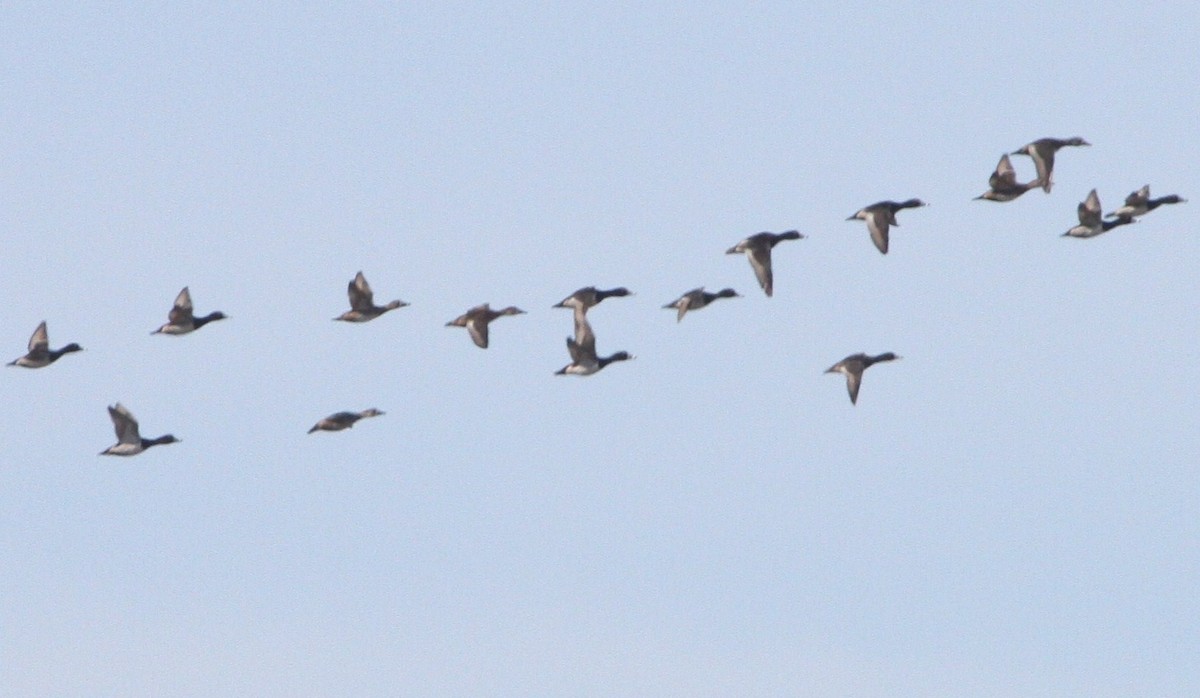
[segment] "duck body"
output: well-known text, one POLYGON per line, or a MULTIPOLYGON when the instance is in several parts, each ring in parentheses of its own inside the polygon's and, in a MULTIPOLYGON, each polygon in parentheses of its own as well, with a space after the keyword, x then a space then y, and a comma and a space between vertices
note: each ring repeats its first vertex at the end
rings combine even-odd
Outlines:
POLYGON ((343 411, 335 413, 318 421, 315 425, 308 430, 308 435, 317 431, 339 431, 350 428, 359 420, 366 418, 384 415, 386 413, 374 408, 370 408, 360 412, 343 411))
POLYGON ((75 343, 68 344, 59 349, 50 349, 46 322, 44 320, 35 330, 28 343, 26 354, 7 364, 11 366, 18 366, 26 368, 40 368, 50 365, 67 353, 82 351, 82 347, 75 343))
POLYGON ((1127 196, 1124 205, 1106 216, 1122 219, 1132 219, 1146 214, 1165 204, 1186 203, 1186 199, 1174 194, 1156 198, 1151 198, 1149 185, 1144 185, 1143 187, 1127 196))
POLYGON ((877 363, 896 360, 901 358, 890 351, 879 355, 871 356, 864 353, 859 353, 848 356, 835 364, 824 372, 829 373, 842 373, 846 378, 848 391, 852 404, 856 404, 863 373, 867 368, 877 363))
POLYGON ((446 323, 447 326, 465 327, 474 343, 480 348, 485 349, 489 347, 489 323, 498 318, 507 315, 526 314, 522 309, 511 306, 498 310, 491 309, 489 304, 486 303, 472 308, 452 321, 446 323))
POLYGON ((705 291, 703 286, 686 292, 674 301, 663 306, 664 309, 677 309, 677 322, 681 321, 688 311, 701 309, 718 299, 740 297, 732 288, 726 288, 714 293, 705 291))
POLYGON ((174 443, 180 441, 172 435, 168 434, 151 439, 141 438, 137 420, 125 407, 118 403, 107 408, 114 427, 118 442, 98 455, 131 456, 139 454, 153 446, 174 443))
POLYGON ((979 200, 987 200, 999 202, 1006 202, 1014 200, 1033 188, 1041 187, 1041 182, 1038 178, 1026 183, 1018 183, 1016 173, 1007 154, 1001 156, 994 172, 989 178, 989 190, 974 199, 979 200))
POLYGON ((614 362, 629 360, 635 358, 626 351, 620 351, 606 357, 598 357, 595 346, 595 335, 586 319, 576 316, 575 336, 566 338, 567 349, 572 362, 557 371, 555 375, 571 375, 586 376, 594 374, 614 362))
POLYGON ((168 316, 168 322, 152 332, 152 334, 182 335, 190 333, 213 321, 228 318, 222 311, 215 311, 201 317, 194 317, 193 304, 188 287, 184 287, 176 298, 168 316))
POLYGON ((1078 136, 1064 139, 1052 138, 1044 138, 1036 140, 1011 153, 1012 154, 1022 154, 1030 156, 1034 161, 1037 172, 1037 178, 1045 192, 1050 193, 1052 186, 1052 175, 1056 152, 1065 146, 1090 146, 1091 144, 1078 136))
MULTIPOLYGON (((570 375, 587 376, 598 372, 613 362, 623 361, 635 358, 626 351, 619 351, 607 357, 592 356, 586 359, 576 360, 556 372, 556 375, 570 375)), ((568 338, 568 350, 570 351, 574 342, 572 338, 568 338)))
POLYGON ((360 323, 370 321, 391 310, 410 305, 400 300, 394 300, 382 306, 376 306, 373 301, 373 291, 360 270, 348 286, 348 295, 351 309, 338 316, 333 320, 360 323))
POLYGON ((804 235, 794 230, 781 233, 761 232, 748 237, 727 250, 725 254, 734 254, 745 253, 760 285, 767 297, 772 297, 773 291, 772 248, 783 241, 802 239, 804 235))
POLYGON ((602 290, 592 286, 579 289, 552 307, 554 308, 568 308, 584 312, 610 297, 623 297, 633 294, 627 289, 622 287, 606 290, 602 290))
POLYGON ((1079 224, 1062 233, 1062 237, 1089 238, 1097 236, 1119 226, 1135 222, 1132 217, 1123 217, 1112 220, 1103 220, 1101 216, 1101 207, 1096 190, 1092 189, 1085 201, 1078 204, 1077 211, 1079 224))
POLYGON ((886 255, 889 247, 889 234, 890 226, 898 226, 899 224, 895 216, 898 211, 908 208, 913 208, 927 205, 921 199, 914 198, 901 202, 889 201, 880 201, 865 207, 848 217, 846 221, 862 220, 866 222, 872 241, 880 252, 886 255))

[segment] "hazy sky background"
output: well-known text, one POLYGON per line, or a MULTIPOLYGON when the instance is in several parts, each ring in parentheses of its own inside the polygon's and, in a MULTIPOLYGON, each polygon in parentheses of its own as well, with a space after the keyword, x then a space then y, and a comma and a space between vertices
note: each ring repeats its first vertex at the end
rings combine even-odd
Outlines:
MULTIPOLYGON (((110 7, 14 2, 0 6, 0 338, 11 361, 44 318, 54 347, 75 341, 86 349, 42 370, 2 369, 0 501, 0 690, 4 695, 1193 696, 1200 694, 1200 361, 1197 129, 1200 13, 1195 3, 942 5, 624 3, 608 8, 556 3, 110 7), (1094 145, 1060 152, 1053 189, 1003 204, 976 201, 1000 155, 1042 136, 1078 136, 1094 145), (634 290, 591 311, 601 353, 625 349, 638 357, 587 378, 559 377, 572 317, 550 305, 589 284, 634 290), (1092 240, 1062 239, 1087 191, 1097 187, 1106 212, 1142 184, 1194 199, 1092 240), (762 295, 745 258, 722 253, 749 233, 791 228, 810 236, 775 248, 775 297, 762 295), (139 418, 145 437, 171 432, 183 440, 125 460, 95 455, 116 440, 104 407, 119 400, 139 418), (917 196, 932 205, 902 212, 886 258, 849 214, 874 201, 917 196), (398 297, 413 304, 363 326, 329 321, 348 307, 344 287, 361 268, 381 302, 398 297), (186 284, 200 314, 220 309, 231 317, 185 337, 150 336, 186 284), (487 352, 445 322, 482 301, 529 311, 494 322, 487 352), (854 408, 841 377, 821 373, 848 353, 895 351, 903 360, 870 368, 854 408), (743 292, 677 322, 662 305, 698 285, 743 292), (343 433, 304 433, 327 413, 373 406, 388 412, 343 433)), ((1030 159, 1013 156, 1021 181, 1034 177, 1030 159)))

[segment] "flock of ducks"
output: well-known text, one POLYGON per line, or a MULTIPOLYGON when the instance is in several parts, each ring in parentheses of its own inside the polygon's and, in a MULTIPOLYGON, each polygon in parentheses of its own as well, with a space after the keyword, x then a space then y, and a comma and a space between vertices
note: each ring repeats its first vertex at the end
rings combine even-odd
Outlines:
MULTIPOLYGON (((1013 201, 1036 187, 1050 193, 1056 152, 1065 147, 1091 145, 1080 137, 1064 139, 1042 138, 1001 157, 989 180, 989 189, 974 199, 1001 202, 1013 201), (1026 155, 1033 159, 1037 177, 1027 182, 1019 182, 1009 155, 1026 155)), ((601 357, 596 348, 596 337, 588 319, 588 311, 608 298, 632 295, 624 286, 606 290, 585 286, 551 307, 572 309, 575 332, 565 340, 570 362, 555 375, 589 376, 614 363, 635 358, 624 350, 601 357)), ((1095 188, 1077 208, 1079 224, 1062 233, 1064 237, 1089 238, 1130 223, 1165 204, 1175 204, 1187 201, 1176 194, 1151 199, 1149 184, 1128 195, 1123 206, 1104 215, 1095 188)), ((773 297, 772 250, 781 242, 805 238, 797 230, 778 233, 762 232, 749 236, 727 250, 727 254, 746 254, 759 285, 767 297, 773 297)), ((137 420, 122 404, 107 407, 118 441, 99 455, 133 456, 157 445, 179 442, 171 433, 150 439, 141 436, 137 420)), ((888 254, 890 227, 899 225, 895 215, 901 210, 926 206, 925 202, 915 198, 899 202, 881 201, 862 208, 845 220, 865 220, 873 245, 883 254, 888 254)), ((356 323, 369 322, 388 312, 410 305, 399 299, 375 306, 373 290, 360 270, 347 287, 350 309, 333 320, 356 323)), ((168 321, 150 334, 185 335, 228 316, 217 310, 197 318, 188 286, 181 289, 168 313, 168 321)), ((500 317, 526 313, 515 305, 493 310, 487 303, 470 308, 445 326, 466 328, 473 343, 484 350, 489 346, 489 324, 500 317)), ((65 355, 83 350, 74 342, 57 349, 50 349, 47 325, 43 320, 29 339, 27 353, 7 365, 34 369, 49 366, 65 355)), ((825 371, 844 375, 850 400, 856 405, 864 371, 873 365, 902 358, 891 352, 872 356, 861 352, 846 357, 825 371)), ((677 323, 689 312, 704 308, 719 299, 740 296, 732 287, 710 292, 701 287, 686 292, 662 308, 676 310, 677 323)), ((319 420, 307 432, 346 430, 362 419, 385 414, 372 407, 360 412, 342 411, 319 420)))
MULTIPOLYGON (((1041 187, 1046 193, 1050 192, 1053 184, 1052 175, 1056 153, 1062 148, 1070 146, 1091 146, 1089 142, 1078 136, 1066 139, 1044 138, 1034 141, 1011 153, 1027 155, 1033 159, 1036 169, 1036 179, 1026 183, 1018 182, 1015 170, 1007 154, 1003 155, 989 179, 989 189, 975 199, 1002 202, 1012 201, 1033 188, 1041 187)), ((1084 201, 1078 205, 1077 212, 1079 224, 1062 233, 1063 237, 1087 238, 1094 237, 1119 226, 1129 224, 1163 204, 1183 203, 1187 201, 1176 194, 1151 199, 1148 184, 1126 196, 1124 207, 1103 216, 1097 191, 1092 189, 1084 201)))

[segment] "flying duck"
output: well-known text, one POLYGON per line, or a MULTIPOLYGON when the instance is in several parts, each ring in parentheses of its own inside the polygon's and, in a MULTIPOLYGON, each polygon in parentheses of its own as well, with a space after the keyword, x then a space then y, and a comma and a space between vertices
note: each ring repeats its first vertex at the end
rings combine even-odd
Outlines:
POLYGON ((145 439, 140 436, 138 423, 134 416, 119 403, 108 407, 108 412, 113 423, 118 442, 98 455, 132 456, 140 453, 153 446, 174 443, 180 440, 170 434, 165 435, 152 439, 145 439))
POLYGON ((849 356, 835 364, 824 372, 829 373, 841 373, 845 375, 847 382, 847 387, 852 404, 856 404, 857 397, 862 379, 862 375, 865 369, 876 363, 895 360, 901 358, 890 351, 876 356, 869 356, 864 353, 859 353, 849 356))
POLYGON ((1105 215, 1125 219, 1130 219, 1144 215, 1164 204, 1183 203, 1187 201, 1176 194, 1151 199, 1149 185, 1144 185, 1143 187, 1127 196, 1124 205, 1115 211, 1105 215))
POLYGON ((1079 225, 1073 227, 1061 235, 1065 237, 1087 238, 1094 237, 1110 230, 1115 227, 1135 222, 1132 217, 1121 217, 1114 220, 1101 220, 1101 206, 1095 188, 1089 194, 1086 200, 1078 205, 1077 210, 1079 225))
POLYGON ((339 431, 352 427, 358 420, 369 417, 379 416, 386 413, 374 408, 370 408, 361 412, 340 411, 320 420, 306 433, 310 434, 319 430, 324 431, 339 431))
POLYGON ((192 301, 188 287, 185 286, 175 299, 174 304, 168 315, 168 322, 152 332, 172 335, 180 335, 187 334, 200 328, 211 321, 225 319, 226 315, 219 311, 214 311, 203 317, 194 317, 192 301))
POLYGON ((1067 146, 1090 146, 1090 143, 1079 137, 1073 137, 1068 139, 1046 138, 1038 139, 1011 153, 1029 155, 1034 161, 1037 173, 1037 178, 1045 192, 1050 193, 1052 185, 1052 174, 1056 152, 1060 149, 1067 146))
POLYGON ((621 287, 608 290, 600 290, 593 286, 589 286, 578 290, 552 307, 557 308, 569 308, 586 312, 590 308, 596 306, 605 299, 611 297, 621 297, 632 295, 628 289, 621 287))
POLYGON ((7 364, 11 366, 19 366, 29 368, 39 368, 47 366, 59 359, 63 354, 81 351, 82 347, 74 342, 56 350, 50 350, 48 340, 47 325, 44 320, 38 326, 29 340, 27 354, 7 364))
POLYGON ((685 314, 690 310, 698 310, 708 305, 718 298, 726 298, 741 297, 733 289, 727 288, 715 293, 707 292, 701 287, 686 292, 675 301, 663 306, 664 310, 671 308, 677 309, 677 322, 681 321, 685 314))
POLYGON ((612 362, 629 360, 635 357, 624 351, 617 352, 607 357, 599 357, 596 352, 595 345, 595 336, 586 320, 576 322, 575 338, 567 337, 566 342, 568 351, 572 362, 556 372, 556 375, 571 375, 588 376, 600 371, 612 362))
POLYGON ((895 217, 896 213, 902 209, 920 207, 926 205, 922 200, 914 198, 903 202, 881 201, 861 209, 846 219, 847 221, 860 220, 865 220, 873 242, 882 254, 887 254, 889 241, 889 226, 899 224, 895 217))
POLYGON ((400 300, 394 300, 383 306, 376 306, 373 302, 373 291, 360 270, 348 286, 348 293, 351 309, 338 316, 334 320, 359 323, 373 320, 388 311, 410 305, 400 300))
POLYGON ((773 295, 773 278, 771 252, 773 247, 784 240, 796 240, 806 237, 794 229, 781 233, 761 232, 748 237, 727 250, 725 254, 732 254, 745 253, 761 287, 768 298, 773 295))
POLYGON ((1027 183, 1018 183, 1016 173, 1007 154, 1003 154, 995 170, 989 178, 989 190, 974 199, 977 200, 988 200, 1000 202, 1012 201, 1028 191, 1041 185, 1041 181, 1037 178, 1027 183))
POLYGON ((470 309, 462 315, 446 324, 447 327, 466 327, 471 338, 478 347, 486 349, 489 344, 489 337, 488 326, 490 322, 501 316, 522 314, 526 312, 513 306, 498 310, 491 310, 490 305, 486 303, 470 309))

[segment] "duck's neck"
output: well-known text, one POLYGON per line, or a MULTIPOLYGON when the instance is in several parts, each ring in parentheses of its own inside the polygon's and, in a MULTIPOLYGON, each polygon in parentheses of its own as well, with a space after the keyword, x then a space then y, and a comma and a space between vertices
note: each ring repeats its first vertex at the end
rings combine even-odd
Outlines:
POLYGON ((212 312, 205 316, 196 318, 193 319, 193 328, 198 329, 208 323, 216 320, 223 319, 225 316, 219 312, 212 312))

